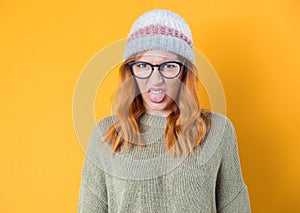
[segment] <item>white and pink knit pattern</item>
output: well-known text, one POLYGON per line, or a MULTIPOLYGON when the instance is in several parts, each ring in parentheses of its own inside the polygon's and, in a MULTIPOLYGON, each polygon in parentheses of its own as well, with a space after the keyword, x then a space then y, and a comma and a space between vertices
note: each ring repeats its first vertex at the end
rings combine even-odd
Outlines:
POLYGON ((174 37, 180 39, 184 41, 191 47, 193 47, 193 44, 191 40, 184 34, 175 29, 165 26, 159 24, 155 25, 151 24, 153 25, 146 26, 137 30, 130 35, 127 40, 127 43, 129 43, 136 38, 144 36, 157 35, 169 36, 174 37))

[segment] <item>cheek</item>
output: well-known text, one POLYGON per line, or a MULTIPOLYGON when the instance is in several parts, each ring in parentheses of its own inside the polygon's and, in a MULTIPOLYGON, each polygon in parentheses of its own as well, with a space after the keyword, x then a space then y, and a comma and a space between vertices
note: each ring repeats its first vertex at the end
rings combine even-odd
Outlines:
POLYGON ((167 85, 167 95, 173 100, 177 99, 180 89, 181 83, 177 81, 178 82, 171 83, 167 85))
POLYGON ((140 93, 144 93, 146 89, 146 84, 145 80, 140 79, 136 79, 136 83, 138 88, 139 88, 140 93))
POLYGON ((180 81, 175 81, 177 82, 173 82, 168 85, 168 90, 172 93, 178 93, 182 82, 180 81))

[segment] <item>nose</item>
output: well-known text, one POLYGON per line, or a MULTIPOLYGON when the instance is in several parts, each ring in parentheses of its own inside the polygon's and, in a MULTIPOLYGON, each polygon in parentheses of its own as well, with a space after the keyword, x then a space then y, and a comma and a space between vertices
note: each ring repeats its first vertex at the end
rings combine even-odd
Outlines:
POLYGON ((154 67, 154 69, 151 76, 150 75, 150 79, 149 79, 152 84, 154 85, 158 85, 162 83, 163 82, 163 78, 159 72, 158 69, 158 67, 154 67))

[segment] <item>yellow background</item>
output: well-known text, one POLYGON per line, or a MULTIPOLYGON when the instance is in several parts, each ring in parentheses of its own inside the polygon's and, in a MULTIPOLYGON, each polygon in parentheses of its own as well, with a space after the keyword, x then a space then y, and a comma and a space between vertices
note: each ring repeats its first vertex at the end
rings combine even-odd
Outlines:
MULTIPOLYGON (((300 66, 300 3, 296 0, 263 0, 241 1, 234 0, 146 1, 129 0, 107 1, 57 1, 14 1, 2 0, 0 4, 0 67, 1 119, 0 134, 1 147, 0 156, 0 212, 76 212, 81 170, 84 154, 74 132, 72 116, 72 99, 76 82, 83 68, 95 53, 111 43, 126 37, 133 21, 146 10, 157 8, 168 8, 182 15, 189 23, 193 33, 195 47, 201 50, 214 66, 223 84, 227 103, 227 114, 235 126, 239 143, 239 149, 244 178, 248 186, 253 212, 299 212, 300 170, 299 118, 300 66)), ((101 104, 97 100, 97 119, 110 113, 109 99, 111 94, 107 92, 101 104)))

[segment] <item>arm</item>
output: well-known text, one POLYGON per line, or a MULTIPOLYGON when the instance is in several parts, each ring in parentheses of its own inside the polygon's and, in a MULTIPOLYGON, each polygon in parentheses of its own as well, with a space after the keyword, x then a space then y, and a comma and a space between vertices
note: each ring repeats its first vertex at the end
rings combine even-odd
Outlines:
POLYGON ((97 125, 93 131, 92 135, 91 135, 88 147, 87 154, 85 158, 82 170, 80 190, 79 194, 78 213, 84 213, 107 212, 107 196, 106 187, 105 174, 102 168, 100 159, 99 154, 97 157, 97 145, 99 145, 99 135, 97 129, 97 125))
POLYGON ((222 149, 222 158, 217 178, 216 195, 217 206, 218 212, 223 213, 227 212, 230 213, 247 213, 251 212, 249 199, 247 187, 243 179, 240 164, 238 153, 238 149, 235 131, 233 126, 229 119, 227 119, 226 122, 223 141, 221 145, 222 149))

